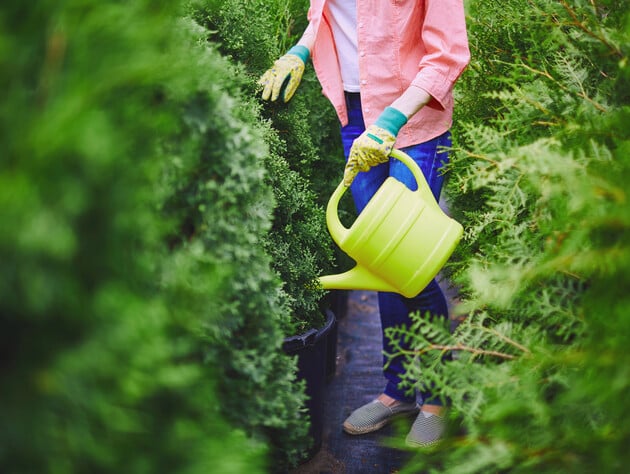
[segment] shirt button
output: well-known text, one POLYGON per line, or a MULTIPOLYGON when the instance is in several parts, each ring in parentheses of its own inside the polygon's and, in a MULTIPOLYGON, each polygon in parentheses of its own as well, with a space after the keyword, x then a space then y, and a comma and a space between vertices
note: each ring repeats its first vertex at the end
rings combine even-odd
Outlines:
POLYGON ((364 57, 366 53, 363 51, 361 51, 360 54, 361 57, 364 57))
POLYGON ((359 22, 358 25, 359 28, 363 28, 364 24, 363 22, 359 22))
POLYGON ((370 112, 370 108, 366 108, 365 111, 366 114, 369 114, 370 112))

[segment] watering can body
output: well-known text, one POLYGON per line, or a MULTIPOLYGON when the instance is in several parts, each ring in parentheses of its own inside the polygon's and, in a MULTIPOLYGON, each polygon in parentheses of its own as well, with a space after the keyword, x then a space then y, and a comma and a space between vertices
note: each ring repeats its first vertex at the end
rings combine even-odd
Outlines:
POLYGON ((328 228, 333 239, 341 249, 358 263, 354 268, 344 273, 319 277, 319 282, 324 289, 351 289, 395 292, 407 297, 415 296, 426 287, 444 265, 456 247, 463 233, 462 226, 443 212, 436 201, 419 167, 409 156, 398 150, 393 150, 391 156, 408 166, 418 183, 418 190, 412 191, 399 181, 392 177, 387 178, 371 199, 350 228, 345 228, 338 218, 338 204, 346 189, 342 181, 333 193, 328 203, 326 214, 328 228))

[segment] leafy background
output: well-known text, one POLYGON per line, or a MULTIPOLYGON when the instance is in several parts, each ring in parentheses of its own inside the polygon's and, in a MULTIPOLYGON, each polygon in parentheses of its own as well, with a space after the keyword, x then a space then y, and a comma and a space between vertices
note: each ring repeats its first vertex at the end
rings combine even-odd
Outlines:
POLYGON ((7 96, 0 109, 3 155, 0 174, 0 210, 2 384, 0 462, 2 472, 184 472, 262 472, 292 465, 309 446, 303 382, 296 381, 295 360, 282 353, 282 338, 319 322, 321 292, 313 288, 291 295, 301 280, 311 282, 333 260, 329 242, 313 238, 324 233, 323 213, 306 181, 287 165, 277 131, 260 114, 260 108, 244 90, 248 80, 239 66, 221 55, 210 38, 210 31, 195 20, 193 5, 168 2, 44 2, 35 9, 13 1, 2 8, 0 36, 1 81, 7 96), (288 273, 271 252, 291 245, 302 245, 288 273), (274 178, 283 185, 276 191, 274 178))
MULTIPOLYGON (((308 446, 303 387, 295 378, 295 362, 281 351, 282 338, 322 323, 322 292, 309 285, 316 276, 348 264, 327 237, 322 207, 341 176, 338 125, 309 65, 298 94, 289 104, 261 104, 255 83, 261 73, 297 40, 306 23, 307 1, 214 0, 175 2, 69 0, 65 2, 4 2, 0 12, 0 142, 3 148, 0 163, 0 471, 5 472, 281 472, 296 463, 308 446)), ((433 383, 451 403, 449 437, 439 449, 413 457, 406 472, 623 472, 628 462, 628 419, 629 239, 628 41, 630 21, 626 0, 466 0, 472 62, 456 87, 455 139, 447 191, 450 212, 466 227, 465 237, 445 271, 459 293, 454 315, 463 321, 454 334, 419 318, 411 333, 392 331, 391 336, 413 338, 408 384, 433 383), (444 350, 454 353, 454 361, 439 363, 444 350)))
MULTIPOLYGON (((409 385, 418 380, 433 382, 452 403, 451 438, 430 457, 417 456, 407 470, 437 469, 441 472, 622 472, 627 461, 630 433, 625 422, 630 408, 623 395, 629 388, 627 352, 630 306, 627 291, 630 274, 628 179, 630 172, 628 121, 628 44, 630 20, 627 1, 534 1, 467 2, 468 25, 473 61, 457 87, 456 141, 448 190, 451 212, 466 226, 465 238, 446 271, 459 290, 461 299, 456 306, 456 316, 464 321, 453 335, 419 318, 410 336, 415 339, 414 351, 408 354, 409 385), (456 360, 447 364, 439 364, 442 353, 452 349, 456 360)), ((391 331, 397 341, 404 334, 400 331, 391 331)))

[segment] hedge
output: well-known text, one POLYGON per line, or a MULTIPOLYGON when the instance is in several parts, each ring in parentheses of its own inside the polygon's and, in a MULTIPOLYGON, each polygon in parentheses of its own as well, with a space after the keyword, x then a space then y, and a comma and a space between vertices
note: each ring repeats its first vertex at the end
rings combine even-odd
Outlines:
POLYGON ((303 387, 295 382, 295 364, 280 348, 289 299, 262 243, 270 231, 275 203, 264 164, 269 154, 264 125, 247 112, 247 101, 229 77, 238 73, 208 45, 206 34, 175 2, 46 2, 35 8, 12 2, 4 6, 0 24, 0 79, 5 95, 0 111, 3 158, 0 164, 0 300, 2 367, 0 469, 4 472, 209 472, 264 472, 271 458, 275 467, 294 463, 308 444, 302 407, 303 387))
POLYGON ((491 472, 622 472, 627 464, 630 435, 626 422, 629 412, 625 397, 630 379, 626 376, 630 305, 627 289, 630 280, 629 209, 626 183, 630 174, 628 119, 629 78, 628 59, 629 19, 626 1, 597 2, 554 0, 483 2, 469 0, 467 17, 473 61, 457 87, 456 138, 448 190, 451 212, 465 225, 465 237, 447 271, 462 295, 455 315, 465 319, 453 335, 418 318, 414 352, 408 360, 410 375, 436 384, 444 398, 451 400, 452 429, 448 440, 430 456, 416 456, 407 472, 431 468, 454 473, 491 472), (454 350, 455 360, 446 364, 439 363, 443 351, 454 350))

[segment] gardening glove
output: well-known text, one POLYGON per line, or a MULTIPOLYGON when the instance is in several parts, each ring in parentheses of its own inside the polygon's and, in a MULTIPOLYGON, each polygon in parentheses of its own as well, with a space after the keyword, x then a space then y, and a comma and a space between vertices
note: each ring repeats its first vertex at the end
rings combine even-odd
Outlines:
POLYGON ((300 83, 310 52, 305 46, 300 45, 296 45, 289 50, 285 55, 278 59, 270 69, 265 72, 258 82, 259 85, 263 86, 262 99, 267 100, 276 101, 280 95, 285 103, 291 99, 300 83))
POLYGON ((387 107, 381 114, 373 125, 369 126, 353 143, 349 154, 349 158, 344 171, 344 186, 349 187, 359 171, 368 171, 371 167, 388 161, 399 131, 402 126, 407 122, 407 118, 403 113, 392 107, 387 107))

